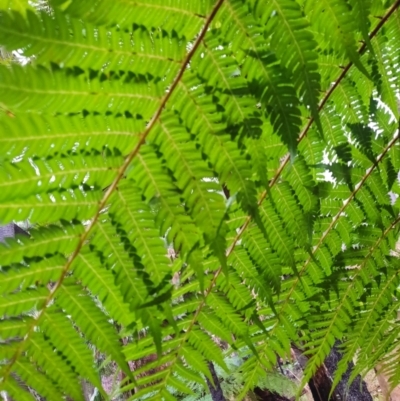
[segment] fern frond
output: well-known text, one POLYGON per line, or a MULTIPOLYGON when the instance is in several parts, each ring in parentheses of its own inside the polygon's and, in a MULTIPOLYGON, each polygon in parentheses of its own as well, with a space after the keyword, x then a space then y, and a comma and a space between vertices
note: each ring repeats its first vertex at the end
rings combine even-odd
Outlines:
POLYGON ((394 354, 399 338, 393 303, 398 307, 397 252, 400 184, 397 177, 400 166, 397 119, 399 2, 326 0, 217 0, 81 1, 51 0, 51 7, 28 12, 26 0, 19 11, 8 1, 0 4, 0 42, 16 56, 1 63, 0 80, 0 216, 2 224, 28 219, 29 235, 7 238, 14 233, 0 227, 0 319, 2 391, 19 400, 31 397, 26 386, 50 399, 82 399, 81 380, 88 381, 104 393, 94 359, 99 352, 126 375, 115 392, 133 399, 195 399, 213 382, 212 365, 223 379, 233 373, 244 393, 260 384, 279 359, 288 357, 292 344, 306 349, 310 357, 305 380, 312 376, 337 340, 341 340, 344 354, 336 380, 356 354, 359 362, 355 372, 364 371, 382 361, 394 384, 400 375, 394 354), (228 356, 236 352, 245 363, 233 366, 228 356), (18 60, 29 55, 24 66, 18 60))
MULTIPOLYGON (((244 42, 248 56, 244 61, 241 73, 249 82, 251 91, 263 104, 277 133, 282 137, 293 154, 296 147, 296 141, 299 130, 300 120, 299 102, 295 95, 295 91, 284 69, 280 68, 277 58, 266 48, 265 43, 260 37, 259 29, 251 29, 256 21, 249 16, 243 4, 237 2, 233 4, 229 4, 226 8, 227 19, 233 19, 234 22, 228 32, 222 32, 228 39, 232 40, 234 46, 243 46, 244 42), (255 84, 261 80, 263 85, 255 84)), ((234 96, 237 92, 241 94, 246 90, 246 86, 240 82, 239 77, 234 76, 230 79, 223 72, 229 59, 225 55, 222 60, 213 56, 207 46, 212 62, 218 67, 217 71, 223 78, 223 82, 227 88, 234 96)), ((249 106, 244 102, 245 98, 235 96, 234 106, 239 109, 242 115, 246 116, 249 106)))
POLYGON ((365 1, 357 0, 350 0, 349 4, 352 8, 352 13, 362 35, 363 39, 367 44, 369 49, 371 50, 371 45, 369 35, 370 21, 369 21, 372 5, 373 2, 369 0, 365 1))
POLYGON ((23 313, 33 312, 36 308, 40 309, 43 303, 47 299, 48 290, 46 289, 34 290, 32 289, 17 293, 4 295, 0 300, 0 313, 4 316, 17 316, 23 313))
MULTIPOLYGON (((101 184, 103 177, 107 180, 112 180, 118 165, 121 160, 121 156, 113 157, 104 157, 98 154, 92 156, 86 155, 83 152, 75 156, 71 155, 64 155, 60 157, 50 157, 46 160, 28 160, 17 163, 8 163, 3 166, 0 171, 2 181, 0 186, 1 194, 1 201, 8 201, 16 198, 23 199, 32 195, 37 195, 58 190, 62 195, 63 189, 77 188, 81 185, 90 191, 90 187, 101 188, 101 184)), ((33 202, 32 196, 29 201, 33 202)))
POLYGON ((17 380, 12 377, 11 377, 6 381, 8 382, 4 383, 3 388, 9 394, 13 397, 18 397, 19 400, 24 401, 34 401, 36 400, 33 395, 25 389, 22 390, 20 385, 17 380))
POLYGON ((268 247, 268 243, 261 232, 256 226, 252 226, 243 236, 244 245, 249 253, 249 255, 256 263, 267 279, 267 286, 271 285, 275 288, 279 288, 280 284, 281 264, 279 259, 276 254, 274 254, 273 250, 268 247))
POLYGON ((36 285, 46 285, 50 282, 55 282, 60 275, 63 265, 65 262, 65 258, 60 255, 55 255, 55 256, 44 259, 36 263, 30 263, 29 267, 21 265, 19 266, 13 266, 7 270, 1 273, 0 290, 3 292, 11 293, 16 290, 21 290, 36 285))
POLYGON ((253 11, 266 26, 265 34, 269 43, 280 61, 282 67, 287 68, 292 74, 293 84, 305 103, 310 109, 312 115, 318 123, 319 119, 318 114, 318 101, 320 86, 320 79, 317 62, 318 56, 315 50, 317 45, 306 21, 297 2, 290 0, 283 1, 273 1, 268 4, 264 2, 255 2, 253 11))
POLYGON ((188 140, 188 135, 174 124, 174 117, 170 114, 159 126, 153 135, 156 142, 167 159, 167 165, 174 174, 177 185, 180 189, 193 218, 196 222, 203 232, 205 241, 210 244, 220 259, 224 260, 225 242, 223 239, 224 227, 224 205, 222 196, 218 193, 220 189, 219 185, 210 177, 205 176, 207 169, 197 150, 188 140), (172 151, 174 155, 172 158, 172 151))
POLYGON ((128 368, 120 348, 118 336, 114 328, 108 321, 106 317, 90 298, 77 285, 65 283, 59 293, 57 300, 57 304, 61 306, 64 310, 73 315, 74 321, 82 331, 87 338, 101 350, 105 351, 111 355, 125 373, 131 377, 131 373, 128 368))
POLYGON ((93 352, 89 350, 83 339, 74 328, 70 319, 61 312, 50 311, 45 313, 43 328, 43 332, 56 349, 58 349, 68 360, 78 374, 90 380, 92 384, 102 391, 102 387, 98 373, 94 370, 94 363, 93 352))
MULTIPOLYGON (((306 3, 305 10, 313 24, 317 25, 317 29, 323 31, 325 34, 334 35, 334 37, 324 41, 336 51, 345 52, 350 60, 363 72, 366 73, 365 68, 361 62, 356 47, 356 39, 354 33, 356 30, 356 20, 349 12, 348 5, 344 0, 326 1, 317 1, 311 0, 306 3)), ((368 6, 363 5, 363 10, 367 13, 368 6)), ((366 24, 367 19, 362 19, 363 23, 366 24)), ((362 32, 366 32, 365 25, 362 32)))
MULTIPOLYGON (((372 291, 371 298, 363 308, 366 315, 361 321, 355 323, 354 332, 358 333, 358 338, 355 338, 349 334, 343 352, 344 356, 339 363, 337 371, 335 373, 335 379, 333 383, 335 385, 347 369, 348 364, 351 359, 361 347, 364 343, 370 341, 370 333, 372 333, 372 328, 380 319, 381 314, 385 315, 385 310, 392 302, 392 295, 395 291, 398 285, 398 279, 396 273, 385 282, 382 288, 373 288, 372 291)), ((374 326, 373 333, 375 330, 374 326)))
POLYGON ((115 274, 115 284, 119 286, 125 301, 130 304, 133 309, 140 305, 144 305, 148 296, 148 290, 140 284, 142 280, 135 270, 137 265, 131 249, 127 242, 123 237, 118 235, 118 227, 113 226, 110 220, 104 219, 98 223, 96 233, 91 241, 97 252, 103 252, 103 255, 107 255, 107 263, 104 256, 103 259, 109 269, 112 269, 115 274))
POLYGON ((201 330, 196 328, 192 330, 188 339, 189 344, 195 349, 201 353, 206 360, 210 360, 214 361, 221 367, 226 370, 228 369, 222 357, 220 350, 215 343, 213 343, 209 336, 208 336, 201 330))
POLYGON ((0 324, 0 335, 3 341, 5 341, 12 338, 19 337, 23 336, 30 322, 31 318, 27 317, 22 318, 24 319, 19 318, 13 319, 3 319, 0 324))
POLYGON ((57 60, 62 60, 62 64, 67 67, 73 67, 78 66, 83 69, 88 68, 92 69, 92 75, 99 71, 104 72, 103 66, 107 66, 107 71, 130 70, 135 71, 135 74, 153 74, 159 76, 169 75, 175 72, 184 56, 185 49, 182 43, 175 37, 167 37, 160 32, 157 34, 138 26, 130 31, 116 27, 111 29, 83 23, 57 10, 50 15, 44 11, 39 15, 29 12, 25 19, 18 13, 9 14, 4 12, 0 14, 0 39, 7 49, 12 50, 22 49, 25 56, 35 56, 35 63, 46 65, 55 61, 53 53, 57 52, 57 60))
MULTIPOLYGON (((249 164, 240 157, 240 150, 235 144, 228 140, 228 136, 223 133, 224 127, 221 120, 223 119, 222 115, 215 110, 206 111, 207 107, 211 100, 209 96, 205 97, 203 93, 203 87, 204 83, 195 79, 194 76, 180 82, 180 90, 176 92, 175 108, 181 109, 181 115, 193 134, 196 134, 204 152, 212 164, 214 169, 218 174, 219 181, 227 185, 232 194, 239 192, 238 196, 244 208, 250 213, 256 206, 256 190, 254 184, 251 180, 251 169, 249 164), (198 111, 197 118, 193 118, 192 106, 198 111), (195 87, 197 90, 190 90, 190 87, 195 87), (202 128, 207 126, 207 132, 202 128)), ((220 73, 223 80, 227 82, 228 78, 222 69, 226 68, 231 71, 229 60, 224 60, 225 65, 222 66, 217 64, 220 60, 213 58, 220 73)), ((201 70, 201 60, 194 59, 201 70)), ((238 103, 237 107, 243 103, 242 99, 238 99, 238 103)), ((228 84, 231 91, 233 82, 228 84)), ((237 82, 238 77, 234 78, 237 82)))
POLYGON ((75 225, 64 222, 58 226, 55 225, 44 228, 31 230, 31 238, 20 237, 16 240, 7 239, 7 244, 0 244, 0 253, 2 266, 6 266, 15 263, 19 263, 28 258, 42 257, 57 253, 68 253, 72 251, 76 245, 79 235, 82 231, 81 225, 75 225))
POLYGON ((362 281, 365 274, 364 269, 371 272, 369 263, 372 257, 379 255, 379 248, 386 238, 400 221, 400 217, 397 217, 392 223, 376 240, 368 252, 361 258, 361 262, 357 267, 357 271, 352 278, 352 282, 346 286, 344 293, 335 308, 327 313, 328 318, 324 324, 325 328, 314 335, 314 339, 311 343, 314 347, 312 356, 305 372, 305 381, 311 376, 313 371, 323 360, 333 345, 335 338, 340 338, 346 327, 345 323, 349 324, 354 313, 354 307, 353 303, 357 298, 356 294, 361 295, 364 289, 362 281))
POLYGON ((137 156, 137 162, 134 166, 130 175, 141 189, 144 196, 150 204, 156 202, 156 212, 155 221, 160 230, 160 234, 167 235, 170 242, 175 244, 176 248, 184 255, 191 251, 197 242, 200 241, 200 233, 194 222, 186 212, 179 199, 180 192, 171 179, 167 171, 161 163, 152 149, 143 149, 142 154, 137 156))
POLYGON ((129 307, 124 301, 122 294, 119 293, 119 288, 114 283, 114 277, 113 273, 102 266, 100 257, 88 252, 82 252, 77 258, 72 266, 72 268, 74 275, 91 293, 96 295, 107 311, 114 320, 121 323, 125 326, 127 326, 132 322, 133 318, 130 313, 129 307))
POLYGON ((268 282, 266 282, 260 274, 260 269, 256 267, 251 259, 245 249, 237 247, 233 253, 232 259, 232 263, 234 267, 238 274, 241 274, 246 283, 253 289, 262 300, 272 300, 272 291, 270 287, 268 282))
POLYGON ((215 315, 212 310, 203 309, 200 313, 198 318, 199 322, 204 329, 211 333, 215 333, 219 338, 228 343, 232 343, 232 338, 230 330, 222 323, 221 319, 216 316, 215 315))
POLYGON ((149 117, 156 108, 162 96, 162 89, 157 85, 151 85, 141 84, 129 85, 129 81, 135 81, 136 75, 128 76, 124 85, 125 77, 117 76, 109 78, 100 74, 92 74, 75 66, 69 69, 61 69, 55 66, 52 71, 42 67, 27 66, 23 68, 19 66, 6 67, 0 66, 0 90, 4 98, 1 104, 15 115, 19 113, 42 113, 44 109, 48 113, 78 113, 83 110, 107 112, 112 111, 113 107, 123 111, 134 109, 145 118, 149 117))
POLYGON ((148 273, 155 285, 160 284, 165 278, 165 276, 168 272, 168 260, 166 256, 166 251, 160 238, 158 238, 158 234, 154 227, 153 217, 148 208, 146 208, 131 183, 128 185, 121 185, 112 200, 113 204, 109 211, 114 221, 123 223, 128 238, 136 249, 138 253, 142 255, 142 261, 148 270, 148 273))
POLYGON ((55 6, 63 8, 67 5, 66 12, 75 16, 80 17, 84 15, 85 19, 100 25, 113 25, 117 24, 124 28, 133 24, 141 25, 145 21, 151 21, 150 26, 155 27, 161 27, 167 31, 175 31, 191 40, 199 30, 204 22, 205 17, 211 13, 211 7, 215 4, 209 0, 198 2, 191 2, 184 0, 174 0, 166 4, 161 0, 156 0, 149 2, 127 2, 123 0, 118 0, 110 7, 109 3, 104 0, 99 0, 94 3, 87 4, 77 1, 67 2, 64 0, 51 0, 51 3, 55 6))
POLYGON ((4 152, 5 160, 15 163, 21 156, 30 157, 44 158, 57 153, 64 155, 76 150, 78 142, 80 148, 89 151, 94 155, 93 149, 103 153, 106 148, 111 150, 118 149, 122 155, 128 153, 132 143, 136 140, 138 133, 144 128, 143 120, 130 118, 125 119, 112 116, 107 119, 97 116, 87 115, 84 120, 55 118, 47 118, 43 115, 31 114, 22 119, 14 118, 2 118, 2 125, 4 129, 0 134, 0 143, 4 152))
POLYGON ((87 192, 85 194, 71 189, 70 191, 54 192, 38 195, 32 195, 20 202, 11 201, 9 202, 2 202, 0 209, 0 214, 1 220, 6 222, 15 219, 22 221, 30 219, 40 224, 45 224, 55 219, 80 220, 84 220, 90 218, 99 202, 101 194, 97 193, 87 192))
POLYGON ((392 50, 389 47, 388 39, 386 37, 380 36, 377 40, 373 42, 373 47, 377 62, 379 75, 377 85, 378 92, 384 102, 390 109, 394 116, 398 117, 399 114, 398 109, 398 101, 393 90, 394 85, 390 76, 399 72, 396 65, 398 61, 397 56, 393 54, 392 50))
POLYGON ((207 299, 213 310, 218 317, 224 321, 224 322, 234 335, 237 335, 241 337, 247 337, 247 329, 246 325, 243 321, 243 318, 237 313, 235 308, 225 299, 221 295, 217 293, 211 293, 207 299))
POLYGON ((50 399, 59 400, 63 400, 63 395, 54 385, 44 374, 40 374, 30 363, 21 361, 17 361, 15 368, 16 373, 24 382, 24 383, 33 388, 40 394, 42 394, 50 399))

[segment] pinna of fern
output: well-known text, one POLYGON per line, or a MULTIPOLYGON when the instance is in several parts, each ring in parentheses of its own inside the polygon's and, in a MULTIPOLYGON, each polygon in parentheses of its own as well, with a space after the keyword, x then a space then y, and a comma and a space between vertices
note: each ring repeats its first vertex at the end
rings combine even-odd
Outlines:
POLYGON ((400 380, 396 357, 399 329, 393 314, 398 310, 398 259, 392 252, 399 238, 400 151, 397 110, 400 1, 232 0, 152 0, 148 2, 49 0, 49 9, 15 7, 7 3, 0 11, 0 43, 9 51, 19 50, 31 58, 27 65, 0 65, 0 145, 0 219, 2 224, 28 219, 33 225, 28 237, 9 239, 1 248, 1 388, 17 400, 31 399, 30 393, 17 387, 23 382, 52 401, 67 396, 83 401, 80 379, 89 380, 105 397, 89 346, 110 357, 127 376, 121 387, 133 400, 147 395, 159 399, 173 399, 176 392, 191 394, 197 371, 201 385, 213 380, 208 367, 209 361, 228 371, 223 352, 214 339, 223 340, 230 351, 246 348, 250 352, 242 370, 244 382, 240 397, 257 384, 279 357, 289 356, 292 342, 310 356, 304 379, 309 379, 323 362, 336 340, 342 340, 344 356, 333 383, 357 354, 356 375, 384 360, 394 386, 400 380), (132 372, 128 363, 151 356, 148 363, 132 372), (165 241, 173 247, 178 257, 172 260, 166 257, 165 241), (170 280, 179 273, 179 285, 170 280))

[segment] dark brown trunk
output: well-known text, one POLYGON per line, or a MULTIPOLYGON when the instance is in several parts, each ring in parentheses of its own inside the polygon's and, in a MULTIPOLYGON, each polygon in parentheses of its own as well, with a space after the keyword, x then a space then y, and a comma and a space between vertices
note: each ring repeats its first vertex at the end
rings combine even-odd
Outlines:
POLYGON ((209 368, 214 384, 207 378, 206 377, 207 384, 209 388, 211 396, 213 401, 226 401, 226 398, 225 398, 222 390, 220 381, 216 373, 214 366, 211 361, 208 364, 209 368))
MULTIPOLYGON (((373 401, 372 397, 369 392, 365 383, 360 376, 357 376, 350 386, 349 383, 349 379, 354 366, 353 362, 350 362, 346 371, 339 383, 332 393, 330 399, 329 396, 332 390, 332 378, 334 377, 338 364, 342 357, 338 347, 341 344, 337 341, 335 345, 332 349, 325 361, 317 371, 312 379, 308 383, 314 399, 316 401, 373 401)), ((294 353, 299 364, 304 369, 308 360, 297 348, 293 348, 294 353)))
MULTIPOLYGON (((330 401, 337 400, 335 391, 330 399, 329 397, 332 387, 332 382, 330 376, 326 367, 322 364, 313 377, 309 380, 308 384, 313 397, 315 401, 330 401)), ((308 361, 308 358, 302 354, 300 350, 294 347, 293 346, 293 351, 296 358, 301 368, 304 369, 308 361)))
MULTIPOLYGON (((347 369, 335 390, 338 395, 337 401, 374 401, 368 390, 367 386, 364 380, 363 381, 359 374, 354 381, 349 385, 349 380, 354 366, 353 362, 350 362, 347 369)), ((325 361, 325 365, 331 377, 334 377, 338 364, 342 357, 342 355, 339 350, 340 343, 337 341, 325 361)))

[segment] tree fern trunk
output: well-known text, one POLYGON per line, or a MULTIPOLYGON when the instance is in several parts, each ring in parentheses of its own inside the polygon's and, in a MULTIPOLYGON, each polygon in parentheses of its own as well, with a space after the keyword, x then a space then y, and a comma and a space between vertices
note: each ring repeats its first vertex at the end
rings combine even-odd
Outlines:
POLYGON ((221 386, 221 384, 215 370, 214 366, 211 361, 208 364, 211 375, 214 383, 211 383, 209 379, 207 378, 206 377, 208 388, 209 386, 210 393, 213 401, 226 401, 226 399, 224 396, 221 386))
MULTIPOLYGON (((332 387, 332 382, 326 366, 323 363, 308 383, 308 384, 314 400, 319 401, 337 400, 341 398, 336 398, 335 399, 336 395, 335 391, 329 399, 332 387)), ((308 358, 302 354, 302 352, 298 348, 292 347, 293 351, 297 361, 302 369, 304 369, 308 361, 308 358)))
MULTIPOLYGON (((342 357, 338 347, 340 343, 336 342, 330 353, 323 364, 317 371, 312 379, 308 383, 315 401, 326 401, 330 400, 335 401, 373 401, 372 397, 365 383, 359 375, 349 386, 349 380, 354 364, 350 363, 347 370, 339 383, 332 393, 331 398, 328 397, 332 390, 332 379, 334 376, 339 362, 342 357)), ((293 348, 297 360, 303 370, 307 363, 307 358, 297 348, 293 348)))
MULTIPOLYGON (((373 401, 372 397, 368 390, 367 386, 364 380, 358 375, 354 381, 349 385, 349 380, 354 364, 351 362, 348 367, 348 368, 335 390, 338 395, 340 396, 340 400, 351 401, 373 401)), ((338 364, 342 357, 338 347, 340 343, 337 341, 325 361, 325 365, 328 371, 330 376, 333 377, 337 368, 338 364)))

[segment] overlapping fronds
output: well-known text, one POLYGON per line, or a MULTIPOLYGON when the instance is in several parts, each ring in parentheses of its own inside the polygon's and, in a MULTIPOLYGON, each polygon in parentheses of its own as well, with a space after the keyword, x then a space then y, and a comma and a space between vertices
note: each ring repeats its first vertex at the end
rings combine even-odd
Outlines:
POLYGON ((230 373, 225 356, 238 349, 244 356, 240 397, 244 397, 282 357, 289 356, 292 343, 310 356, 304 379, 313 376, 337 340, 341 340, 344 355, 335 378, 335 384, 356 355, 355 375, 382 362, 394 385, 400 382, 398 309, 399 255, 396 251, 400 227, 400 153, 398 100, 400 89, 400 0, 179 0, 113 1, 51 0, 44 7, 43 2, 0 1, 0 46, 25 58, 23 63, 0 64, 0 224, 28 220, 29 233, 0 243, 0 388, 17 400, 32 400, 29 387, 49 400, 83 400, 81 380, 89 381, 105 397, 95 359, 100 354, 113 360, 125 375, 119 389, 132 399, 175 399, 213 381, 209 362, 230 373))

